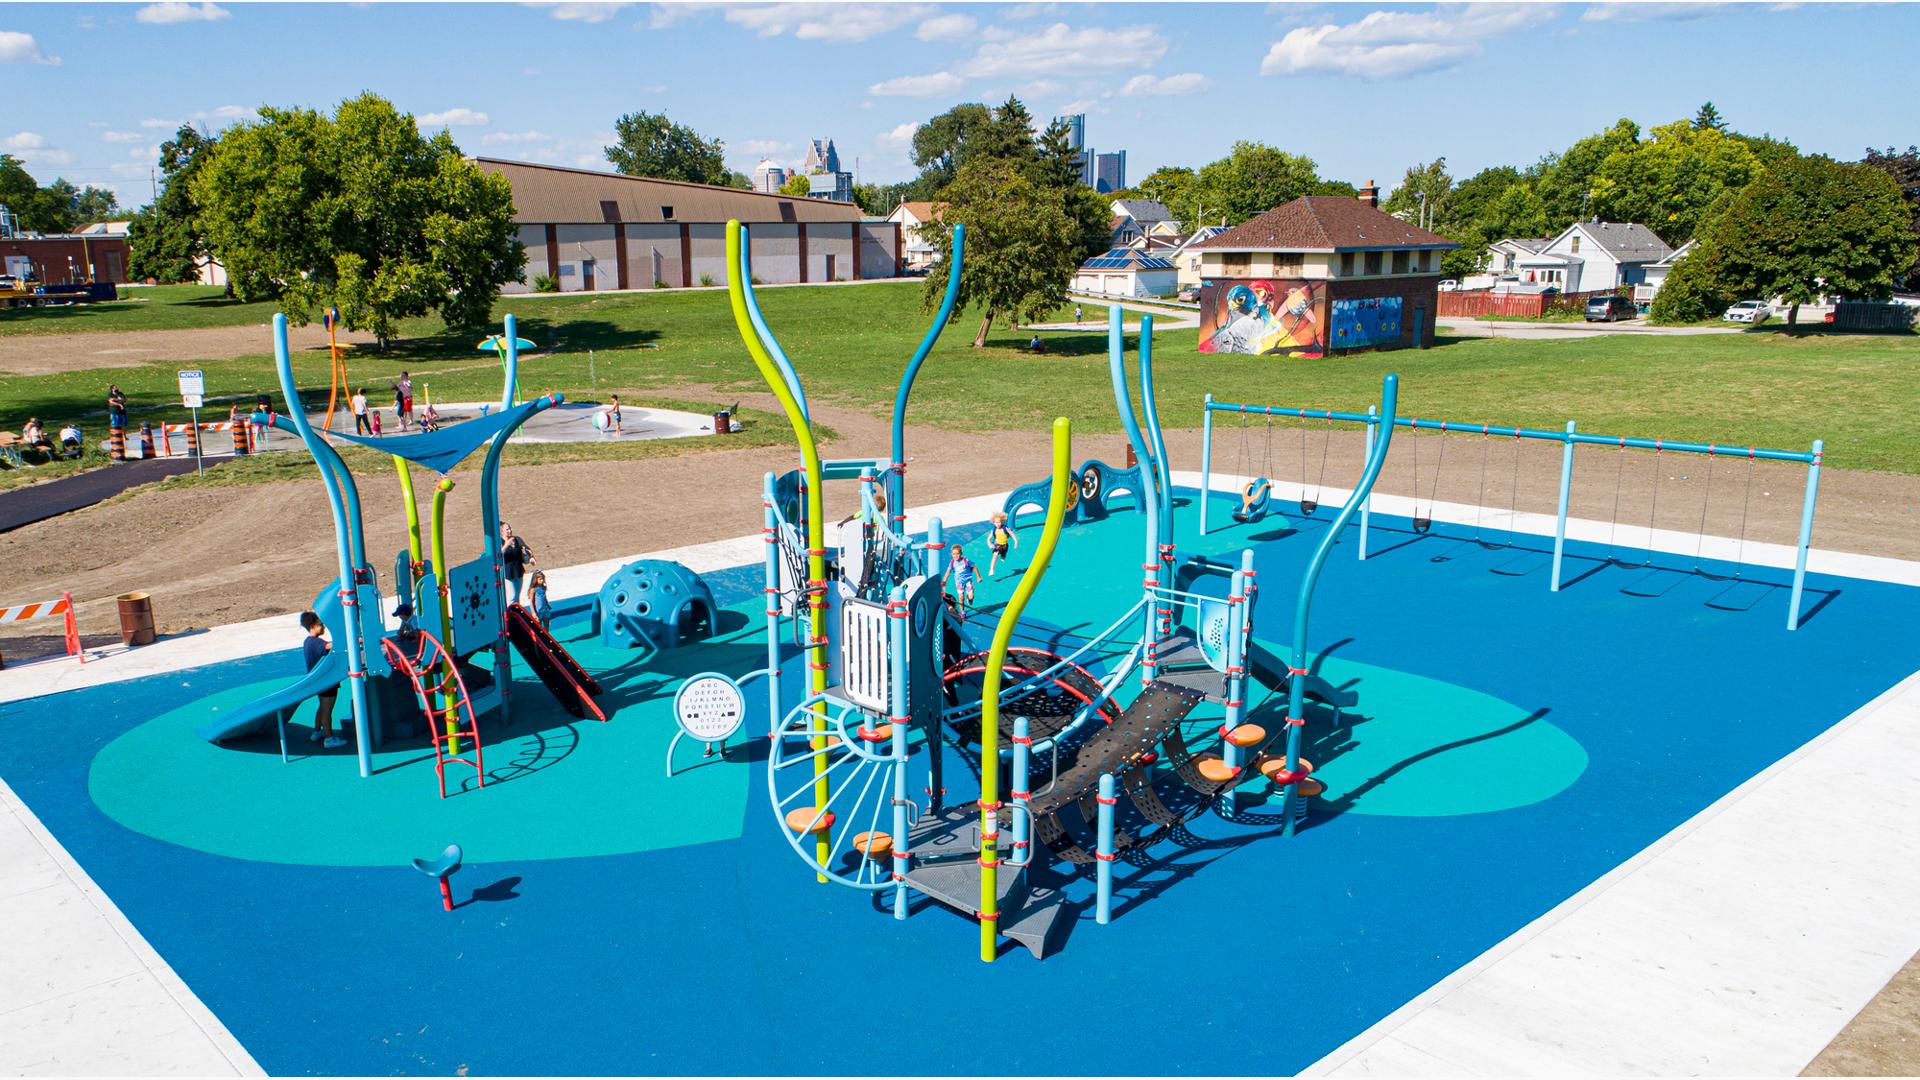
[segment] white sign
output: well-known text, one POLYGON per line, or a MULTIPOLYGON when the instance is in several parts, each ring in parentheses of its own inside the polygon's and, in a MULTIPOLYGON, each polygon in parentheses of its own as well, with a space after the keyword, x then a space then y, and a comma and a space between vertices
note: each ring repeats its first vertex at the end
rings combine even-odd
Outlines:
POLYGON ((680 728, 688 737, 704 742, 725 740, 738 730, 744 718, 745 706, 744 696, 738 685, 724 675, 705 673, 691 678, 680 687, 675 697, 675 715, 680 728))
POLYGON ((183 406, 195 410, 203 406, 203 398, 201 394, 194 393, 192 394, 183 394, 183 406))
POLYGON ((177 372, 179 391, 183 398, 196 398, 204 395, 204 375, 200 370, 182 370, 177 372))

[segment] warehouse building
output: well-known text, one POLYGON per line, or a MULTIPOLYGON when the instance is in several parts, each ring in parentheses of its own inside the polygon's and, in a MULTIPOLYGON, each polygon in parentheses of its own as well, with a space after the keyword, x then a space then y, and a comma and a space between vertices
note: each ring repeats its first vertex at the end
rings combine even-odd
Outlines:
POLYGON ((512 185, 519 235, 529 254, 524 280, 505 287, 507 293, 530 292, 536 276, 551 276, 563 291, 668 288, 726 284, 725 225, 732 218, 752 226, 753 275, 764 283, 800 283, 899 277, 903 242, 897 223, 865 219, 854 204, 488 158, 475 158, 480 168, 505 176, 512 185))

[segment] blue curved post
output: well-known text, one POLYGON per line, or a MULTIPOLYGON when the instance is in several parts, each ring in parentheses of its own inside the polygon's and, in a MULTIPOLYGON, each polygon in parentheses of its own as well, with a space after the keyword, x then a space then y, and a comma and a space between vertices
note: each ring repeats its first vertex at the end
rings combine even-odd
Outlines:
MULTIPOLYGON (((952 253, 948 264, 946 289, 938 312, 903 373, 894 404, 891 427, 891 468, 888 480, 888 494, 894 521, 903 523, 905 516, 904 491, 904 418, 912 386, 922 365, 947 325, 957 300, 963 270, 965 225, 956 223, 952 229, 952 253)), ((904 524, 898 527, 904 533, 904 524)))
POLYGON ((765 321, 753 288, 750 253, 750 231, 748 226, 743 224, 740 229, 741 239, 739 260, 728 269, 740 283, 750 323, 756 335, 778 369, 783 380, 796 401, 803 420, 810 422, 809 407, 797 372, 765 321))
MULTIPOLYGON (((1339 535, 1370 494, 1384 463, 1391 442, 1397 403, 1397 375, 1389 374, 1383 378, 1379 434, 1353 495, 1347 499, 1316 548, 1302 580, 1296 605, 1291 654, 1285 766, 1290 774, 1297 773, 1302 739, 1305 678, 1300 677, 1308 672, 1307 636, 1312 595, 1319 575, 1339 535)), ((1297 828, 1293 807, 1298 785, 1297 778, 1284 786, 1282 801, 1284 835, 1292 836, 1297 828)))
MULTIPOLYGON (((535 415, 564 401, 564 396, 550 393, 535 401, 534 406, 518 420, 494 434, 482 467, 480 490, 482 528, 485 553, 493 570, 493 586, 497 597, 505 590, 499 538, 500 524, 498 487, 500 463, 505 448, 513 432, 535 415)), ((493 647, 495 663, 495 683, 500 689, 499 719, 503 724, 509 720, 510 679, 510 654, 504 625, 493 647)), ((444 587, 450 567, 436 567, 444 587)), ((507 334, 511 342, 513 333, 513 317, 508 315, 507 334)))
POLYGON ((355 724, 359 772, 363 778, 371 775, 371 736, 362 652, 361 621, 357 610, 358 592, 351 545, 358 517, 357 494, 353 506, 353 525, 349 520, 348 504, 339 477, 323 455, 331 455, 342 474, 346 470, 331 447, 315 434, 307 420, 294 379, 287 339, 287 320, 284 314, 276 313, 272 321, 276 367, 288 409, 288 421, 316 459, 327 494, 335 529, 341 599, 347 615, 343 618, 350 704, 355 724))
POLYGON ((1816 505, 1820 471, 1824 449, 1824 440, 1815 440, 1812 444, 1801 522, 1796 548, 1796 563, 1792 583, 1789 612, 1787 618, 1787 628, 1794 631, 1800 624, 1800 615, 1809 550, 1816 505))
MULTIPOLYGON (((1364 561, 1367 557, 1371 509, 1371 492, 1361 502, 1361 523, 1359 532, 1357 556, 1359 561, 1364 561)), ((1370 405, 1368 411, 1368 420, 1364 430, 1364 459, 1371 456, 1372 448, 1377 437, 1378 421, 1377 406, 1370 405)))
POLYGON ((510 313, 505 316, 504 325, 504 358, 502 410, 510 408, 517 402, 518 333, 516 317, 510 313))
POLYGON ((1170 474, 1164 440, 1157 414, 1152 367, 1152 314, 1142 314, 1139 344, 1139 358, 1142 406, 1149 443, 1153 453, 1152 467, 1158 479, 1161 506, 1159 542, 1164 546, 1172 543, 1172 503, 1170 474))
POLYGON ((1146 511, 1145 552, 1142 565, 1143 573, 1153 573, 1152 577, 1143 578, 1143 591, 1148 601, 1144 608, 1144 624, 1142 634, 1142 685, 1150 683, 1157 673, 1155 591, 1160 584, 1159 573, 1162 563, 1158 547, 1160 532, 1159 472, 1153 464, 1153 456, 1135 416, 1126 379, 1123 354, 1122 309, 1116 304, 1109 308, 1108 344, 1110 373, 1117 411, 1136 456, 1143 464, 1142 477, 1147 489, 1142 498, 1146 511))
POLYGON ((1566 438, 1564 446, 1556 515, 1556 528, 1550 579, 1550 591, 1559 592, 1562 581, 1562 570, 1573 470, 1573 461, 1576 442, 1576 422, 1569 420, 1566 425, 1566 438))

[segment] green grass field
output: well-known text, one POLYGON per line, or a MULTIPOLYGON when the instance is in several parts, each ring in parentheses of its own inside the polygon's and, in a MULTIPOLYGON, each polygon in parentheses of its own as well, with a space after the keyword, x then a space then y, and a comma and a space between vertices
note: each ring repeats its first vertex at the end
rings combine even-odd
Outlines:
POLYGON ((267 322, 276 308, 272 303, 248 303, 222 297, 222 289, 195 285, 120 288, 121 300, 59 307, 0 309, 0 337, 94 332, 160 330, 244 325, 267 322))
MULTIPOLYGON (((1920 474, 1920 442, 1904 430, 1920 407, 1920 335, 1756 334, 1668 337, 1641 334, 1549 341, 1443 337, 1436 348, 1307 360, 1211 356, 1197 353, 1193 329, 1157 332, 1156 379, 1163 422, 1170 427, 1198 427, 1203 393, 1224 400, 1364 410, 1387 371, 1400 373, 1403 415, 1550 428, 1572 419, 1596 433, 1797 449, 1824 437, 1831 466, 1920 474)), ((561 391, 576 400, 603 399, 608 392, 679 399, 697 409, 764 388, 738 340, 722 291, 503 299, 495 313, 516 312, 523 335, 544 347, 557 336, 559 354, 522 362, 524 392, 561 391)), ((1041 429, 1054 414, 1068 414, 1083 433, 1116 432, 1103 333, 1045 332, 1046 354, 1026 352, 1027 333, 997 327, 984 350, 968 347, 978 316, 962 314, 944 337, 916 383, 910 422, 975 430, 1041 429)), ((904 364, 927 325, 917 285, 879 284, 865 286, 764 289, 764 312, 798 366, 811 399, 886 415, 904 364)), ((91 441, 101 431, 105 385, 118 381, 134 405, 134 419, 185 419, 175 401, 175 363, 157 362, 138 367, 0 380, 0 423, 14 429, 31 412, 54 428, 67 417, 80 417, 91 441)), ((376 401, 388 401, 387 382, 405 367, 441 401, 486 399, 498 395, 498 364, 473 349, 473 334, 453 334, 430 318, 403 327, 409 338, 384 357, 355 352, 350 371, 376 401)), ((277 389, 263 329, 260 355, 202 364, 211 401, 277 389)), ((309 406, 324 401, 328 367, 324 353, 299 355, 295 369, 309 406)))

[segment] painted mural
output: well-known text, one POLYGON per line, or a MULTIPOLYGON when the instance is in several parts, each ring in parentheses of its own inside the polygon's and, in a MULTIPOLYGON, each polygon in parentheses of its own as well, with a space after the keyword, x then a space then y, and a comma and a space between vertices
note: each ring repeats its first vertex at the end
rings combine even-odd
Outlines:
POLYGON ((1284 279, 1232 279, 1205 282, 1201 290, 1200 353, 1276 354, 1321 355, 1327 348, 1325 282, 1284 279))
POLYGON ((1401 337, 1402 298, 1397 296, 1334 300, 1331 305, 1331 347, 1338 350, 1356 349, 1382 345, 1398 344, 1401 337))

